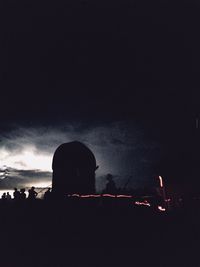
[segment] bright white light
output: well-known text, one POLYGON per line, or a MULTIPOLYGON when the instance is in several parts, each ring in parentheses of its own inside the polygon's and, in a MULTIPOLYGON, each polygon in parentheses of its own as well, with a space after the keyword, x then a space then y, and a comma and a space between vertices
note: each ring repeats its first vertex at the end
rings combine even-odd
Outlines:
POLYGON ((34 186, 36 188, 47 188, 52 186, 53 185, 49 182, 39 182, 37 183, 32 183, 31 186, 34 186))
POLYGON ((163 187, 163 180, 161 176, 159 176, 160 186, 161 187, 163 187))
POLYGON ((0 162, 2 167, 5 165, 12 168, 28 170, 35 169, 43 171, 51 171, 51 169, 52 155, 49 155, 43 152, 39 152, 33 147, 24 147, 23 150, 22 150, 18 152, 14 152, 6 151, 5 148, 0 148, 0 162))
POLYGON ((135 205, 144 206, 151 206, 149 202, 148 204, 148 200, 147 202, 146 200, 142 202, 138 201, 135 202, 135 205))
POLYGON ((161 211, 166 211, 166 209, 161 206, 158 206, 158 210, 161 211))

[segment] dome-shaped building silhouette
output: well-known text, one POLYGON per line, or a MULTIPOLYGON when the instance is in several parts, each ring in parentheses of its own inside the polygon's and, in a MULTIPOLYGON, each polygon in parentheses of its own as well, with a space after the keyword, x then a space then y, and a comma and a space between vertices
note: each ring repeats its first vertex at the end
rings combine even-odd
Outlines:
POLYGON ((75 193, 82 194, 88 194, 95 193, 95 172, 98 167, 96 165, 96 160, 94 155, 90 149, 82 143, 77 141, 66 143, 59 146, 56 150, 53 157, 52 167, 53 171, 52 190, 53 195, 57 197, 63 197, 68 195, 66 194, 71 194, 75 193))

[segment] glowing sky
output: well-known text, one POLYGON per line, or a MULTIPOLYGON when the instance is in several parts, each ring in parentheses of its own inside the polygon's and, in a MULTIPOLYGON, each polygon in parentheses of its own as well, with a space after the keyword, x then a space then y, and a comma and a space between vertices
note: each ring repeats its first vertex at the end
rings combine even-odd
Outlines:
POLYGON ((53 154, 56 148, 62 143, 75 140, 83 141, 93 152, 96 158, 97 164, 99 168, 96 173, 96 185, 99 190, 105 186, 105 174, 112 173, 115 177, 116 183, 121 187, 131 175, 130 185, 135 186, 147 183, 152 177, 152 167, 156 159, 159 155, 159 151, 157 145, 153 140, 147 141, 143 132, 137 125, 130 125, 120 122, 107 125, 88 128, 77 125, 68 125, 56 128, 19 128, 10 132, 3 136, 0 148, 1 180, 0 187, 10 187, 16 185, 29 185, 33 184, 42 187, 47 186, 51 183, 52 171, 51 167, 53 154), (9 172, 4 172, 6 167, 9 172), (157 150, 156 154, 153 152, 157 150))
POLYGON ((37 169, 43 171, 51 171, 51 156, 41 152, 38 153, 35 147, 31 146, 27 146, 27 147, 22 148, 22 150, 14 153, 10 153, 4 148, 0 148, 0 157, 1 167, 6 166, 8 166, 17 169, 22 169, 26 170, 37 169))

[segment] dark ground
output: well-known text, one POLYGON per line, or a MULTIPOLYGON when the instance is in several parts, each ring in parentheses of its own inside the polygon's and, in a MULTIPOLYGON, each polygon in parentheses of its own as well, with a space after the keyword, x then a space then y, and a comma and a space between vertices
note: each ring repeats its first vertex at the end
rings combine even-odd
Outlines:
POLYGON ((134 207, 126 203, 113 206, 112 203, 106 202, 104 206, 94 202, 97 200, 82 200, 73 200, 73 203, 67 202, 52 202, 38 201, 31 203, 27 202, 23 203, 1 203, 0 209, 1 215, 0 225, 2 230, 0 237, 0 266, 50 266, 54 267, 67 266, 191 266, 200 266, 199 246, 200 234, 200 223, 199 210, 194 209, 177 211, 166 213, 157 213, 149 208, 134 207))

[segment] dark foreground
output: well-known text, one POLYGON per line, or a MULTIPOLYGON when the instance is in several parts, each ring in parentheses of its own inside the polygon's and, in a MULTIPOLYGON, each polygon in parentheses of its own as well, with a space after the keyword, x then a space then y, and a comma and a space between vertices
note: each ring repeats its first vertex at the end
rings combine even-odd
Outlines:
POLYGON ((0 203, 0 211, 1 217, 0 224, 1 228, 0 243, 0 266, 50 266, 54 267, 67 266, 191 266, 200 266, 200 221, 199 214, 200 208, 188 209, 166 213, 159 213, 145 207, 134 207, 130 205, 113 206, 112 202, 101 206, 97 203, 86 200, 71 200, 63 202, 51 202, 39 201, 19 203, 0 203))

